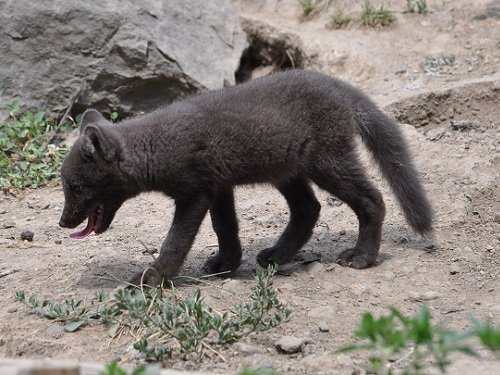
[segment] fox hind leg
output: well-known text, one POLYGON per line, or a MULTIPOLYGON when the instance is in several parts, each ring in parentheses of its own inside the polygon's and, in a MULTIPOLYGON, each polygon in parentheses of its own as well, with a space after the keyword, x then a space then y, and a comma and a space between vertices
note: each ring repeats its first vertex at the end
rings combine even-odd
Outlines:
POLYGON ((264 268, 271 264, 283 264, 292 260, 294 256, 309 239, 312 235, 313 229, 319 217, 320 206, 308 181, 303 178, 297 178, 284 184, 277 186, 278 190, 282 193, 286 200, 290 210, 290 220, 287 226, 275 245, 260 252, 257 257, 258 264, 264 268))
POLYGON ((336 196, 350 206, 357 216, 359 223, 359 235, 355 247, 344 251, 337 257, 337 263, 341 265, 359 269, 369 267, 376 264, 381 241, 382 224, 385 214, 385 207, 381 193, 377 190, 369 180, 362 165, 358 160, 357 156, 354 152, 347 155, 342 159, 329 163, 322 162, 322 168, 317 168, 314 173, 310 175, 311 179, 321 188, 336 196))

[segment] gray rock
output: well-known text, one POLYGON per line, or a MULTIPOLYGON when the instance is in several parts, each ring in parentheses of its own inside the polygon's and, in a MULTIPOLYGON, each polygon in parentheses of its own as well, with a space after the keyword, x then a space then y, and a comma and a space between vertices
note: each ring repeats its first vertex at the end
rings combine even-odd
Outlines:
POLYGON ((323 321, 322 321, 318 323, 318 327, 320 332, 329 332, 330 330, 329 324, 327 322, 323 321))
POLYGON ((21 240, 25 241, 32 242, 34 238, 34 232, 29 230, 25 230, 21 232, 20 236, 21 240))
POLYGON ((228 0, 199 1, 195 0, 147 0, 140 2, 109 0, 98 4, 73 0, 48 0, 43 2, 19 1, 0 1, 0 23, 3 27, 0 42, 0 81, 3 85, 3 94, 0 98, 0 108, 17 98, 30 108, 41 107, 60 113, 66 108, 75 94, 79 93, 72 112, 81 112, 86 107, 111 108, 125 114, 148 111, 172 101, 179 96, 206 89, 218 89, 235 82, 234 74, 238 67, 242 52, 246 45, 246 38, 240 27, 237 15, 228 0))
POLYGON ((454 275, 461 272, 461 268, 459 264, 457 263, 452 263, 449 270, 450 272, 450 274, 454 275))
POLYGON ((292 336, 282 336, 275 344, 275 345, 279 351, 280 351, 287 354, 291 354, 296 353, 302 351, 303 347, 305 343, 305 339, 299 338, 292 336))
POLYGON ((409 293, 409 299, 415 301, 419 302, 422 301, 428 301, 436 299, 440 297, 440 295, 437 291, 433 291, 419 292, 412 291, 410 292, 409 293))
POLYGON ((349 286, 349 292, 353 294, 355 296, 360 296, 367 291, 368 288, 365 285, 356 283, 349 286))

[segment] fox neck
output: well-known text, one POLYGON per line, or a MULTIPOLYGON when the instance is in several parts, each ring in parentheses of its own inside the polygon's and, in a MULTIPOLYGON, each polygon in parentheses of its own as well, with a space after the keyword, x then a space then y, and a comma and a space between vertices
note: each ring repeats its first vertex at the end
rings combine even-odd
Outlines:
POLYGON ((171 177, 175 172, 171 164, 174 159, 170 145, 175 144, 166 134, 161 134, 161 128, 144 125, 140 127, 140 131, 137 129, 124 129, 123 135, 126 145, 124 159, 121 164, 120 167, 133 189, 137 189, 137 193, 151 191, 159 191, 168 193, 171 177))

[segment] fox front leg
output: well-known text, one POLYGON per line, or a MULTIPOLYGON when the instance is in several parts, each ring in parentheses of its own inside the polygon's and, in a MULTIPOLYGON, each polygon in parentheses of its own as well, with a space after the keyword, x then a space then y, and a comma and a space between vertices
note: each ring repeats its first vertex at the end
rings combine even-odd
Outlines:
POLYGON ((182 267, 184 260, 190 249, 203 219, 207 212, 211 203, 211 197, 207 194, 202 194, 188 199, 178 199, 175 201, 176 207, 173 222, 165 239, 162 244, 159 256, 145 271, 138 274, 132 279, 132 284, 136 285, 145 284, 152 286, 160 285, 163 281, 170 280, 176 276, 182 267))

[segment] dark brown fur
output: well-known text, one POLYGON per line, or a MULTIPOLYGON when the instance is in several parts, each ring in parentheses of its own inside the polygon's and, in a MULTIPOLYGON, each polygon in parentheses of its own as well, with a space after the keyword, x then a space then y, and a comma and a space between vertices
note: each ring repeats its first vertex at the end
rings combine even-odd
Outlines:
POLYGON ((172 226, 161 248, 160 254, 151 271, 146 273, 146 281, 157 282, 159 276, 169 279, 177 274, 205 215, 209 210, 219 243, 219 253, 207 261, 209 272, 233 271, 238 268, 242 255, 233 196, 233 187, 240 184, 271 183, 283 194, 290 208, 290 222, 274 246, 260 252, 257 261, 263 267, 271 263, 281 264, 289 262, 310 237, 319 215, 320 206, 310 186, 311 181, 348 204, 359 218, 359 236, 355 246, 342 252, 337 260, 341 265, 362 268, 374 265, 379 252, 385 208, 381 194, 369 180, 357 154, 354 139, 358 134, 373 155, 394 192, 410 225, 418 232, 424 234, 431 231, 432 210, 420 183, 405 141, 396 123, 380 111, 375 104, 357 89, 341 81, 316 72, 293 70, 275 74, 233 87, 188 98, 148 114, 115 125, 108 122, 96 111, 88 110, 83 117, 80 136, 63 162, 62 179, 65 196, 65 206, 60 222, 61 227, 76 227, 98 207, 102 207, 102 222, 95 233, 104 232, 109 226, 116 212, 124 201, 144 191, 160 191, 175 199, 176 208, 172 226))

